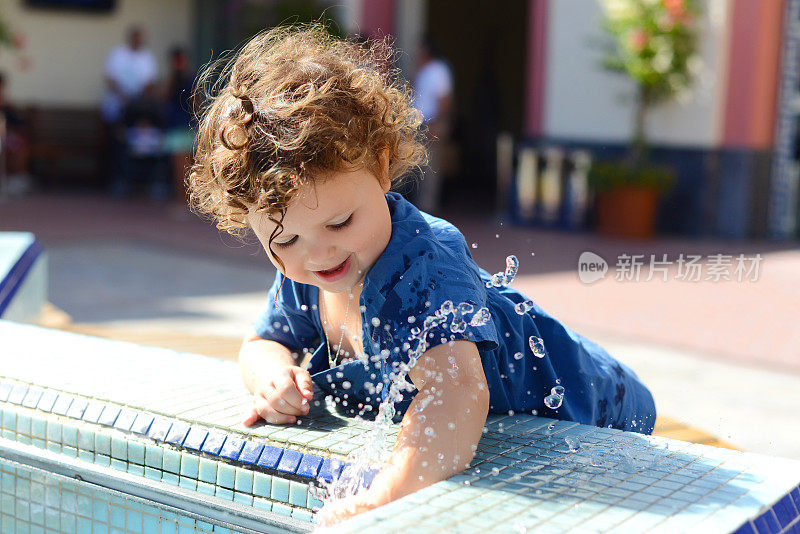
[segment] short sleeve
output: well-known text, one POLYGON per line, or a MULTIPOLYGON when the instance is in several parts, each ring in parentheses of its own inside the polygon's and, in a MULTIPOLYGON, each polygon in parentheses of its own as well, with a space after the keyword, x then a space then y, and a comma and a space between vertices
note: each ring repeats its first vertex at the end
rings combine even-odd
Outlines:
POLYGON ((278 342, 293 351, 301 352, 313 351, 319 343, 320 337, 313 320, 312 309, 309 301, 308 288, 294 283, 278 272, 274 282, 268 294, 267 301, 261 313, 254 324, 255 331, 260 338, 278 342))
POLYGON ((475 342, 481 352, 492 350, 498 346, 498 339, 487 303, 486 289, 476 269, 457 254, 451 254, 442 247, 421 247, 412 255, 404 254, 404 269, 394 285, 383 293, 385 298, 379 317, 383 323, 372 329, 372 335, 382 334, 384 339, 383 348, 389 348, 393 356, 390 360, 407 362, 412 354, 419 354, 441 344, 457 340, 466 340, 475 342), (393 341, 394 347, 387 347, 387 341, 393 341))

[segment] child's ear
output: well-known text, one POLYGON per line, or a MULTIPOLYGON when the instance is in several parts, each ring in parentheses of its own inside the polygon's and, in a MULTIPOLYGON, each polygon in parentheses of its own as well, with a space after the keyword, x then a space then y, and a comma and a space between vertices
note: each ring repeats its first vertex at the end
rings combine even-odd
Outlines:
POLYGON ((380 172, 379 181, 381 186, 386 194, 391 188, 391 180, 389 177, 389 148, 383 148, 378 152, 379 174, 380 172))

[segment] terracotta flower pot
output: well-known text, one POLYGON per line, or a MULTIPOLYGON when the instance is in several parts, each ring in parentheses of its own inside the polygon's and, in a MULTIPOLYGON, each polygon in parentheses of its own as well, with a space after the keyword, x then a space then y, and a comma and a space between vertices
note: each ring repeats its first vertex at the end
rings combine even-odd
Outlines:
POLYGON ((627 186, 599 192, 597 196, 597 230, 603 234, 616 237, 637 238, 644 239, 653 237, 654 233, 658 194, 657 190, 647 187, 627 186))

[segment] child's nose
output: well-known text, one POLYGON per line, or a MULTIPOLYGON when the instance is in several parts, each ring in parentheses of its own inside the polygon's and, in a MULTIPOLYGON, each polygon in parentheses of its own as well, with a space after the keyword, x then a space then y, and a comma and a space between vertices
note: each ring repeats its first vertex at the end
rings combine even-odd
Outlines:
POLYGON ((308 245, 307 252, 308 258, 310 262, 319 266, 326 266, 324 262, 334 259, 336 248, 332 242, 325 240, 320 240, 308 245))

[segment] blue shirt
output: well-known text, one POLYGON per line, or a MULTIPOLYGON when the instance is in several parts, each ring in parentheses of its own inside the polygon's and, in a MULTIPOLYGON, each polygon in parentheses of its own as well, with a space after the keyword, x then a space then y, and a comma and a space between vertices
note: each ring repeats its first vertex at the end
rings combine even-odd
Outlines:
MULTIPOLYGON (((450 223, 421 212, 395 192, 385 195, 391 213, 392 233, 386 249, 366 274, 359 302, 363 329, 363 352, 369 359, 347 362, 330 370, 322 325, 318 314, 319 290, 314 286, 296 283, 277 272, 266 306, 254 325, 261 338, 277 341, 295 352, 312 352, 309 371, 318 387, 340 399, 352 411, 374 410, 386 394, 390 375, 418 349, 422 337, 428 349, 451 340, 471 340, 477 345, 490 393, 490 411, 494 413, 523 412, 583 423, 648 433, 653 431, 656 411, 652 395, 631 369, 612 358, 604 349, 566 327, 535 304, 527 313, 517 313, 514 306, 529 299, 511 286, 486 287, 491 278, 472 258, 463 235, 450 223), (531 348, 530 338, 542 340, 536 355, 531 348), (563 390, 560 404, 553 391, 560 386, 563 390), (488 311, 488 322, 478 319, 488 311)), ((402 415, 414 394, 406 392, 404 401, 395 406, 402 415)))

